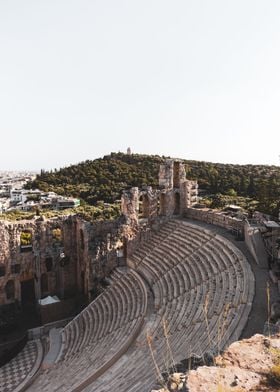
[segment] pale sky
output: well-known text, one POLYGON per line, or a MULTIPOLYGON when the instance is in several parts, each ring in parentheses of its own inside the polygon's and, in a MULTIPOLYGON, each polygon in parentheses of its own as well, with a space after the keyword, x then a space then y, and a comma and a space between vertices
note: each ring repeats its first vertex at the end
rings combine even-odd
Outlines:
POLYGON ((279 164, 280 146, 280 0, 273 0, 136 0, 0 0, 0 170, 53 168, 103 156, 113 151, 125 151, 129 145, 133 152, 163 155, 214 162, 279 164))

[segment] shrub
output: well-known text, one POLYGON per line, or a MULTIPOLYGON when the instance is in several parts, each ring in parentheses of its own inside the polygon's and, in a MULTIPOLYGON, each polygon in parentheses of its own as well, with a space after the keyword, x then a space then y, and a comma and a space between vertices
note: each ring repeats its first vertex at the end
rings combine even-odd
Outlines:
POLYGON ((268 376, 269 380, 273 383, 271 384, 277 384, 275 385, 280 386, 280 365, 278 364, 279 365, 274 365, 270 370, 268 376))
POLYGON ((31 232, 23 231, 20 236, 20 242, 21 246, 26 246, 31 245, 32 240, 32 236, 31 232))

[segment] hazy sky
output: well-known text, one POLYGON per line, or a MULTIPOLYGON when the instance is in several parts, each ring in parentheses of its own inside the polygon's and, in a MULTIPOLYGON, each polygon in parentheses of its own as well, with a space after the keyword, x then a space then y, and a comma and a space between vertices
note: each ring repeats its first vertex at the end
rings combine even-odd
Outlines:
POLYGON ((280 144, 280 0, 273 0, 169 0, 43 0, 0 0, 0 169, 29 169, 52 168, 102 156, 113 151, 125 151, 129 145, 133 152, 147 153, 218 162, 279 164, 280 144))

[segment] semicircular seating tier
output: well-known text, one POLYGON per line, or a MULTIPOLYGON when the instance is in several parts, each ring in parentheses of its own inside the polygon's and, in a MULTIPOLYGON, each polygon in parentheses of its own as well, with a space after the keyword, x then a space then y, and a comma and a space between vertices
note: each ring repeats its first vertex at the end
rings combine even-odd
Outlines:
POLYGON ((148 282, 153 298, 153 308, 148 315, 146 324, 130 351, 112 366, 109 374, 104 374, 83 390, 87 392, 108 392, 112 390, 122 392, 149 392, 162 372, 171 370, 174 364, 194 355, 202 356, 206 353, 217 353, 233 341, 238 339, 247 321, 254 295, 254 277, 249 264, 242 252, 229 241, 215 232, 186 221, 174 219, 165 224, 130 257, 129 264, 148 282))
POLYGON ((62 344, 59 356, 54 366, 42 372, 27 390, 45 392, 82 390, 84 385, 94 380, 103 373, 124 354, 141 330, 146 312, 147 304, 147 293, 143 281, 135 271, 131 270, 127 273, 116 272, 113 276, 113 282, 102 294, 60 331, 62 344))
POLYGON ((162 372, 168 371, 177 363, 194 355, 202 356, 207 352, 216 353, 239 337, 246 323, 251 307, 254 294, 254 276, 244 255, 229 241, 212 230, 207 230, 198 225, 183 220, 173 219, 163 225, 146 240, 128 260, 128 265, 132 268, 125 273, 115 272, 111 286, 59 332, 62 343, 58 359, 53 367, 40 373, 28 390, 39 391, 134 392, 149 392, 162 372))
POLYGON ((43 358, 43 348, 40 340, 33 340, 26 343, 24 347, 11 361, 0 367, 0 392, 17 392, 21 391, 26 390, 28 384, 32 378, 36 373, 39 369, 43 358))

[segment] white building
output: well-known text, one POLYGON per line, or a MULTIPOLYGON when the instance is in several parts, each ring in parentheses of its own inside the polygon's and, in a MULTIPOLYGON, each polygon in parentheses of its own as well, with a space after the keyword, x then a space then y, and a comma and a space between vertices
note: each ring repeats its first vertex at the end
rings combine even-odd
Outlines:
POLYGON ((10 206, 9 210, 18 209, 26 211, 34 209, 37 207, 47 209, 57 209, 57 210, 69 208, 77 208, 80 204, 80 200, 75 198, 60 196, 53 192, 43 192, 39 190, 12 189, 10 193, 10 206))
POLYGON ((10 200, 7 198, 0 198, 0 213, 3 213, 4 212, 9 208, 10 204, 10 200))

